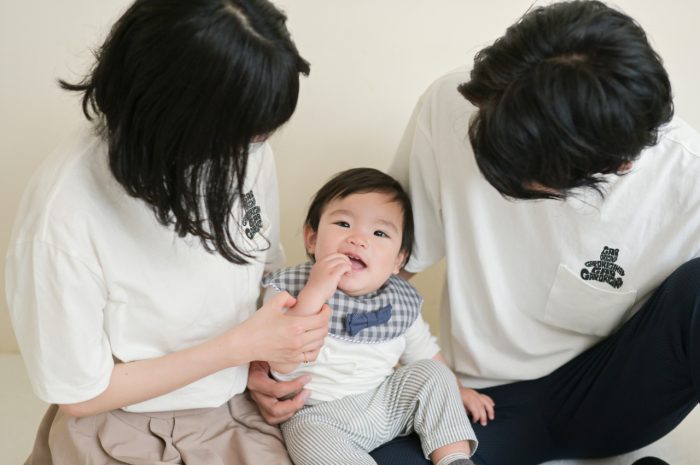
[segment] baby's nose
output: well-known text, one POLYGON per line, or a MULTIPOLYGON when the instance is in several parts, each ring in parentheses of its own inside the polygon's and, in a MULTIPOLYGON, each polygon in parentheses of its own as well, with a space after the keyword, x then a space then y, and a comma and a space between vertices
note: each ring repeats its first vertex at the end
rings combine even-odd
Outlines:
POLYGON ((365 237, 364 239, 364 236, 358 234, 354 234, 349 237, 349 242, 354 245, 357 246, 362 247, 366 247, 367 245, 367 241, 365 237))

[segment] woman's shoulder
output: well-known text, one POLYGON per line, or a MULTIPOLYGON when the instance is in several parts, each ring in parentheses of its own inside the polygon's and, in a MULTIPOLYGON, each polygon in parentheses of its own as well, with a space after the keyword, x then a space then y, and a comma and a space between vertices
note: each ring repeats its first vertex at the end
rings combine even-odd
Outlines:
POLYGON ((23 193, 17 212, 12 242, 39 240, 50 241, 53 231, 64 229, 70 231, 77 222, 93 216, 88 210, 95 208, 97 196, 96 191, 104 187, 105 179, 97 179, 102 176, 99 158, 106 156, 106 150, 100 138, 88 130, 83 128, 75 132, 45 159, 31 177, 23 193))

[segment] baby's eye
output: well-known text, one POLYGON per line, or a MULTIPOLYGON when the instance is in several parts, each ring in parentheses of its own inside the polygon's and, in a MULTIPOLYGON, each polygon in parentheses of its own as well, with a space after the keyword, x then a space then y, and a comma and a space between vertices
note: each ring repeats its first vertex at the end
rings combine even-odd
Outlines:
POLYGON ((388 238, 390 236, 383 231, 379 230, 378 230, 374 232, 374 235, 378 237, 384 237, 388 238))
POLYGON ((334 224, 343 228, 349 228, 350 226, 348 222, 342 221, 338 221, 334 223, 334 224))

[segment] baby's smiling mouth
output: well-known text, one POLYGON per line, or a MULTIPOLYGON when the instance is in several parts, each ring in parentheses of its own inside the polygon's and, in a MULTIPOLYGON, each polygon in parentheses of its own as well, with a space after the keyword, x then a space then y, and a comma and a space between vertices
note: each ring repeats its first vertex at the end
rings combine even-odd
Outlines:
POLYGON ((359 271, 365 269, 367 266, 365 262, 360 258, 356 256, 348 254, 345 255, 350 259, 351 263, 351 267, 353 271, 359 271))

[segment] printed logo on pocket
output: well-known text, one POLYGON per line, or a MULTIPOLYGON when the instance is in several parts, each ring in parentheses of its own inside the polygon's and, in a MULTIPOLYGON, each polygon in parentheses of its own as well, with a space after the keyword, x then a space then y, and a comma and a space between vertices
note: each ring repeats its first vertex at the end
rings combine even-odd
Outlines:
POLYGON ((604 282, 616 289, 620 288, 623 284, 622 278, 616 275, 625 276, 624 269, 615 263, 618 258, 619 250, 604 246, 603 250, 600 255, 600 260, 594 261, 588 261, 583 265, 586 267, 581 270, 580 275, 583 280, 588 280, 593 281, 604 282))

